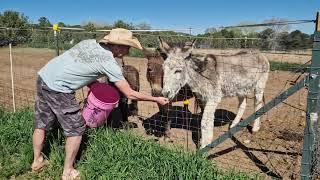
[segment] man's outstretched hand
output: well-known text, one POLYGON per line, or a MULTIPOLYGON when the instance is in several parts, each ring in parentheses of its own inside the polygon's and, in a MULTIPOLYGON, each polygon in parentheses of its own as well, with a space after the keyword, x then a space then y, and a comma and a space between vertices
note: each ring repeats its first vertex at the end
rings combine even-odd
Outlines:
POLYGON ((164 97, 157 97, 156 101, 157 101, 158 104, 164 105, 168 103, 169 103, 169 99, 164 97))

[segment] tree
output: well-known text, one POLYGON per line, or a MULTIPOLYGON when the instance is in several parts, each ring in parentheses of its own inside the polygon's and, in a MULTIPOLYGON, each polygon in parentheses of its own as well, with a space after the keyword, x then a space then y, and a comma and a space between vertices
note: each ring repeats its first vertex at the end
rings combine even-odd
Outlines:
POLYGON ((273 30, 273 33, 269 35, 269 48, 273 50, 275 50, 279 48, 279 40, 280 42, 279 36, 284 32, 288 32, 290 30, 290 26, 289 25, 285 23, 280 23, 288 20, 281 18, 274 18, 276 17, 269 19, 264 21, 263 23, 271 23, 271 25, 267 28, 271 28, 269 29, 273 30))
POLYGON ((86 31, 92 32, 96 30, 96 26, 94 22, 89 22, 83 26, 86 31))
POLYGON ((17 28, 25 28, 29 27, 28 17, 24 16, 25 15, 18 13, 20 12, 12 11, 6 11, 2 14, 0 14, 0 26, 4 27, 17 28))
POLYGON ((205 34, 212 34, 218 32, 216 28, 212 27, 213 28, 208 28, 205 30, 205 34))
POLYGON ((120 20, 116 21, 115 21, 113 25, 115 29, 116 28, 120 28, 131 29, 129 30, 134 29, 136 28, 131 24, 133 23, 128 24, 130 23, 125 23, 124 21, 120 20))
POLYGON ((150 30, 151 28, 150 24, 143 22, 144 23, 137 24, 136 27, 137 29, 144 30, 150 30))
POLYGON ((312 41, 309 35, 305 34, 298 30, 297 30, 290 32, 288 39, 288 49, 303 49, 312 48, 312 41))
POLYGON ((85 30, 91 32, 89 33, 85 33, 79 36, 80 39, 85 39, 90 38, 95 39, 97 38, 97 34, 96 31, 98 27, 97 23, 92 21, 88 21, 90 22, 86 22, 88 23, 83 26, 83 27, 85 30))
POLYGON ((269 49, 270 39, 271 39, 270 37, 273 33, 274 35, 274 30, 270 29, 272 28, 268 28, 259 33, 258 37, 261 38, 261 45, 260 47, 265 50, 269 49))
POLYGON ((52 25, 49 20, 45 17, 40 17, 38 20, 39 24, 38 22, 40 28, 45 28, 53 26, 52 25))
POLYGON ((279 46, 281 50, 285 50, 289 49, 290 44, 289 41, 289 34, 288 32, 284 32, 280 34, 279 37, 279 46))
POLYGON ((0 26, 2 27, 13 28, 15 29, 10 29, 6 31, 1 31, 0 34, 0 43, 5 45, 11 42, 14 44, 23 43, 27 41, 31 34, 31 32, 27 30, 26 29, 30 27, 30 25, 28 21, 28 17, 27 17, 20 13, 15 11, 6 11, 2 14, 0 14, 0 26))
POLYGON ((62 22, 58 22, 58 26, 61 27, 67 27, 67 25, 66 24, 62 22))

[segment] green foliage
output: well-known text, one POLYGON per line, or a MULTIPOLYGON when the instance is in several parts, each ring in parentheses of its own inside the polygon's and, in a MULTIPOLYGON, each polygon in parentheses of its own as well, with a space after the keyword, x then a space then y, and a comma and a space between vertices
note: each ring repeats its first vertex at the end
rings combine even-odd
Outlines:
POLYGON ((240 29, 222 29, 220 32, 213 28, 207 29, 205 34, 196 35, 198 37, 202 37, 213 38, 212 43, 207 40, 200 40, 200 44, 206 48, 217 48, 221 49, 228 48, 256 48, 264 50, 285 50, 308 49, 312 49, 312 38, 310 35, 303 33, 298 30, 290 32, 292 33, 284 32, 276 34, 276 32, 270 28, 268 28, 260 32, 252 32, 244 35, 240 29), (249 39, 245 40, 245 37, 250 38, 260 38, 255 40, 251 40, 249 39), (231 39, 233 38, 243 38, 241 39, 231 39), (272 47, 276 47, 275 49, 272 47))
POLYGON ((270 40, 270 36, 275 32, 272 29, 268 28, 264 30, 260 33, 259 33, 258 37, 260 38, 262 42, 260 48, 263 50, 268 50, 270 49, 269 44, 270 40))
POLYGON ((18 175, 26 171, 30 167, 30 163, 33 157, 32 150, 32 126, 33 114, 31 110, 27 109, 16 113, 12 113, 6 112, 2 109, 0 109, 0 171, 0 179, 6 179, 14 174, 18 175))
POLYGON ((114 22, 113 27, 115 28, 119 28, 132 29, 136 29, 132 23, 127 23, 121 20, 116 20, 118 21, 114 22))
POLYGON ((4 12, 2 15, 0 12, 0 25, 3 27, 20 28, 28 28, 29 26, 28 17, 24 16, 25 15, 18 13, 20 12, 12 11, 4 11, 4 12))
POLYGON ((96 27, 94 23, 93 22, 89 22, 85 25, 84 26, 83 28, 87 31, 91 32, 96 31, 96 27))
MULTIPOLYGON (((144 47, 158 47, 158 36, 163 37, 168 43, 183 43, 192 39, 197 38, 197 43, 198 48, 216 48, 220 49, 231 48, 255 48, 265 50, 285 50, 308 49, 312 48, 312 37, 297 30, 290 33, 286 31, 277 32, 273 26, 260 32, 257 30, 253 31, 249 29, 239 28, 226 29, 218 30, 214 28, 208 28, 204 34, 200 34, 196 36, 190 36, 189 34, 170 31, 162 32, 147 32, 136 34, 144 47)), ((46 28, 52 26, 51 22, 45 17, 40 17, 37 24, 30 24, 27 17, 15 11, 6 11, 2 14, 0 14, 0 27, 6 27, 19 28, 14 30, 0 30, 0 46, 7 45, 10 40, 14 44, 21 44, 33 47, 56 48, 55 41, 52 30, 50 29, 46 30, 46 28), (30 27, 36 28, 40 28, 44 31, 30 30, 22 30, 30 27)), ((93 22, 88 22, 82 25, 67 25, 62 22, 58 23, 60 27, 67 27, 84 28, 87 32, 80 32, 65 30, 61 30, 59 38, 59 48, 62 50, 68 49, 78 42, 89 38, 98 39, 107 33, 98 32, 95 30, 116 28, 137 29, 151 29, 150 25, 146 23, 141 23, 136 25, 120 20, 116 20, 113 25, 109 25, 93 22)), ((140 56, 140 55, 133 51, 133 56, 140 56)), ((271 19, 272 23, 278 21, 277 19, 271 19)))
POLYGON ((307 72, 307 71, 310 66, 310 65, 305 64, 289 63, 285 62, 284 64, 284 62, 280 62, 270 61, 270 67, 271 71, 279 70, 282 71, 295 71, 299 70, 299 72, 307 72))
POLYGON ((141 58, 145 57, 143 52, 141 50, 133 48, 130 48, 129 55, 127 56, 136 57, 143 57, 141 58))
POLYGON ((67 27, 67 25, 66 24, 62 22, 58 22, 58 26, 61 27, 67 27))
POLYGON ((18 28, 20 30, 4 30, 0 31, 0 45, 5 45, 11 42, 14 44, 19 44, 27 42, 30 36, 30 32, 24 29, 31 27, 28 21, 28 17, 27 17, 20 13, 15 11, 5 11, 2 15, 0 12, 0 27, 18 28))
POLYGON ((49 20, 45 17, 40 17, 38 21, 39 22, 38 25, 41 29, 42 28, 51 27, 52 25, 49 20))
MULTIPOLYGON (((81 171, 82 179, 240 179, 257 179, 258 177, 235 171, 229 171, 225 172, 218 170, 216 166, 209 161, 193 153, 184 151, 178 148, 168 149, 150 140, 144 140, 140 137, 129 132, 116 132, 112 130, 104 128, 90 129, 87 131, 81 146, 80 158, 76 163, 76 168, 81 171)), ((32 110, 27 109, 16 113, 11 113, 0 110, 0 179, 7 179, 14 176, 18 179, 57 179, 61 176, 64 158, 64 139, 60 131, 50 132, 47 138, 45 149, 49 159, 50 165, 40 173, 28 173, 32 160, 33 153, 32 148, 33 118, 32 110)))
POLYGON ((302 49, 311 48, 312 46, 312 40, 310 36, 298 30, 294 30, 296 31, 293 31, 289 34, 284 34, 284 37, 280 39, 282 39, 284 40, 283 44, 284 48, 289 50, 298 49, 302 49))
POLYGON ((32 31, 31 36, 28 43, 28 46, 36 48, 55 48, 55 40, 53 35, 53 31, 51 30, 43 30, 41 31, 32 31))

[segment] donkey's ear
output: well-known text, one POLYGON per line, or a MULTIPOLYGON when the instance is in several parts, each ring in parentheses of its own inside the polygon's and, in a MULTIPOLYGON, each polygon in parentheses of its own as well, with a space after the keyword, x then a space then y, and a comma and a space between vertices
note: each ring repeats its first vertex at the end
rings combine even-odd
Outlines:
POLYGON ((171 48, 170 47, 167 43, 162 40, 160 36, 159 36, 158 40, 159 38, 159 46, 162 52, 167 53, 168 53, 171 48))
POLYGON ((158 51, 160 56, 161 56, 163 60, 166 60, 168 56, 167 57, 167 53, 161 52, 163 51, 159 49, 158 51))
POLYGON ((195 48, 195 44, 197 40, 198 39, 194 39, 191 44, 191 47, 194 48, 195 48))

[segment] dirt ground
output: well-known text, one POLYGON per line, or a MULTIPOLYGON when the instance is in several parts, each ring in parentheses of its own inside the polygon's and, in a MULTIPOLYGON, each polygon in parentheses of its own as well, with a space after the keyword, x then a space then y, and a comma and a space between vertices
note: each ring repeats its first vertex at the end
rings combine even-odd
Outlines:
MULTIPOLYGON (((307 91, 304 89, 298 92, 276 107, 262 116, 262 127, 260 131, 252 135, 246 128, 236 134, 233 139, 228 139, 213 150, 210 151, 209 159, 211 159, 220 167, 224 169, 234 169, 249 172, 259 173, 268 178, 273 177, 287 179, 295 179, 299 178, 303 134, 305 115, 307 91)), ((200 119, 195 110, 193 98, 190 103, 188 112, 183 109, 181 102, 174 103, 169 114, 165 119, 171 118, 171 123, 170 138, 164 138, 161 133, 156 132, 163 130, 159 116, 157 104, 149 102, 139 102, 139 115, 129 118, 130 121, 136 123, 138 127, 132 130, 145 137, 169 146, 180 146, 188 150, 195 151, 196 147, 193 139, 199 130, 199 121, 200 119)), ((37 71, 49 60, 55 56, 55 51, 47 49, 14 48, 12 54, 13 60, 15 101, 17 109, 27 105, 33 105, 35 94, 35 84, 37 71)), ((8 48, 0 48, 0 105, 12 110, 12 91, 11 84, 9 52, 8 48)), ((237 98, 226 98, 221 102, 216 113, 214 133, 214 139, 227 131, 230 120, 234 118, 237 111, 238 102, 237 98)), ((274 71, 270 73, 265 93, 265 101, 267 102, 284 90, 292 85, 288 81, 293 80, 298 76, 290 72, 274 71)), ((150 86, 145 77, 147 60, 143 58, 132 58, 126 57, 124 60, 126 64, 134 65, 140 71, 140 91, 150 94, 150 86)), ((253 99, 249 97, 248 105, 243 118, 247 117, 254 112, 253 99)), ((82 90, 77 92, 78 99, 82 99, 85 95, 82 90)), ((285 61, 279 55, 277 61, 285 61)))

